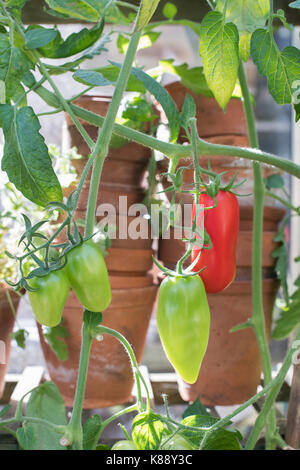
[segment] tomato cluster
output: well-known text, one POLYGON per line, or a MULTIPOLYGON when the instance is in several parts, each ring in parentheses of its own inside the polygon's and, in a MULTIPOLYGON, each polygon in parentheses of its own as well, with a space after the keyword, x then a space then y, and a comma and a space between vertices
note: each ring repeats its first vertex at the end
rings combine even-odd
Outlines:
POLYGON ((51 327, 56 326, 60 322, 63 310, 65 304, 71 287, 85 309, 94 312, 101 312, 107 308, 111 301, 111 291, 109 279, 105 261, 101 252, 97 245, 89 239, 73 249, 67 254, 67 263, 65 267, 59 270, 51 272, 43 277, 35 277, 29 281, 29 286, 36 290, 28 292, 33 311, 38 322, 43 325, 51 327))

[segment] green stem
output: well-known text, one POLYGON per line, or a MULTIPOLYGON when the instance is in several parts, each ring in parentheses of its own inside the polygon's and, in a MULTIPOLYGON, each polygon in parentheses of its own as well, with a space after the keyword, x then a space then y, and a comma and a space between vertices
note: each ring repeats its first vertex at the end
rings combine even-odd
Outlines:
POLYGON ((300 216, 300 208, 298 208, 294 206, 290 203, 284 199, 277 195, 271 192, 272 191, 265 190, 265 196, 270 197, 271 197, 279 202, 286 207, 294 212, 298 215, 300 216))
POLYGON ((129 77, 138 46, 141 32, 135 32, 131 37, 124 61, 118 79, 109 109, 106 116, 102 127, 99 132, 96 144, 91 156, 93 162, 93 170, 91 180, 86 218, 86 223, 85 232, 87 236, 92 235, 94 227, 94 221, 96 209, 98 193, 98 189, 101 177, 102 169, 104 161, 108 153, 110 141, 113 133, 114 124, 117 114, 129 77))
POLYGON ((93 338, 89 327, 84 320, 82 327, 82 340, 78 373, 75 396, 74 400, 72 416, 68 426, 71 436, 71 442, 73 450, 81 450, 82 448, 83 433, 82 426, 82 412, 88 369, 89 359, 93 338))
POLYGON ((147 396, 147 407, 150 411, 151 406, 150 401, 150 397, 148 389, 144 379, 141 373, 132 347, 126 338, 120 333, 110 328, 101 325, 93 328, 92 333, 93 337, 95 338, 100 335, 104 334, 108 334, 114 337, 120 341, 123 345, 127 352, 129 356, 134 374, 136 380, 139 409, 143 409, 143 403, 141 391, 140 380, 141 380, 145 388, 147 396))
MULTIPOLYGON (((272 372, 271 359, 268 344, 263 303, 262 272, 262 259, 263 227, 264 205, 264 195, 265 187, 261 168, 259 163, 253 161, 254 189, 254 210, 252 250, 252 314, 251 323, 255 331, 261 358, 265 385, 272 381, 272 372)), ((255 118, 245 71, 241 60, 240 62, 239 71, 239 77, 243 98, 244 109, 248 128, 250 143, 253 148, 258 148, 259 144, 255 123, 255 118)), ((273 409, 268 420, 266 447, 270 449, 273 445, 270 436, 274 435, 276 427, 276 418, 275 409, 273 409)))

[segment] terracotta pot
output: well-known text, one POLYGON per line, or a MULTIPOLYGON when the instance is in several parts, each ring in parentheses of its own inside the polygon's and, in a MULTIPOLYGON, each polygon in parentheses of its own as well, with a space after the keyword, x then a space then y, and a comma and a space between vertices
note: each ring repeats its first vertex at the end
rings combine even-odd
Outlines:
MULTIPOLYGON (((129 186, 124 186, 101 183, 101 189, 99 192, 97 202, 97 210, 96 215, 100 209, 99 206, 106 204, 112 205, 115 209, 116 213, 126 215, 129 207, 135 204, 139 204, 143 202, 144 196, 144 191, 139 188, 133 188, 129 186)), ((89 192, 89 183, 84 184, 79 198, 78 205, 78 210, 82 211, 87 209, 87 205, 89 192)))
MULTIPOLYGON (((84 408, 101 408, 125 403, 130 401, 134 380, 127 353, 119 341, 105 334, 102 342, 93 341, 89 365, 85 397, 84 408)), ((149 286, 140 288, 113 290, 112 302, 110 306, 103 314, 103 324, 118 331, 126 337, 134 349, 138 362, 142 359, 148 327, 157 291, 157 286, 149 286)), ((67 406, 72 406, 76 383, 80 351, 81 338, 82 308, 73 292, 71 292, 63 314, 66 327, 69 332, 69 337, 65 340, 68 348, 69 358, 65 361, 59 361, 56 356, 45 342, 39 326, 40 339, 44 356, 51 379, 56 383, 61 392, 67 406)))
POLYGON ((153 276, 150 274, 144 275, 139 275, 139 276, 134 273, 130 273, 126 272, 127 273, 110 273, 109 276, 111 287, 113 289, 131 289, 144 287, 148 287, 153 285, 153 276))
MULTIPOLYGON (((173 82, 165 87, 177 105, 178 109, 181 111, 187 94, 191 95, 194 100, 196 105, 197 124, 199 136, 204 138, 217 135, 247 135, 247 126, 243 110, 243 105, 241 99, 231 99, 228 103, 225 114, 218 104, 215 99, 194 93, 179 82, 173 82)), ((185 132, 181 128, 180 137, 185 138, 185 132)))
MULTIPOLYGON (((9 360, 10 352, 10 340, 9 336, 12 332, 14 327, 15 322, 15 318, 7 298, 6 292, 6 288, 0 286, 0 397, 1 399, 4 390, 5 382, 5 377, 7 370, 9 360)), ((19 296, 11 290, 9 290, 11 297, 15 309, 16 311, 20 300, 19 296)))
MULTIPOLYGON (((151 150, 133 142, 131 142, 117 149, 111 148, 103 166, 103 171, 101 181, 105 183, 120 184, 139 186, 141 183, 151 154, 151 150)), ((111 100, 111 96, 100 96, 85 95, 74 101, 74 104, 102 116, 106 116, 111 100)), ((77 147, 78 153, 86 158, 90 154, 90 150, 68 114, 65 115, 67 127, 69 144, 72 147, 77 147)), ((98 128, 89 124, 81 119, 80 121, 85 129, 93 140, 96 141, 98 133, 98 128)), ((82 166, 81 160, 73 161, 74 166, 82 166)), ((145 132, 149 131, 149 123, 145 123, 145 132)))
MULTIPOLYGON (((202 364, 198 378, 195 384, 187 384, 178 378, 180 396, 186 401, 193 401, 199 396, 202 403, 206 406, 214 406, 218 405, 225 406, 241 404, 254 395, 260 382, 261 370, 261 361, 254 331, 250 328, 233 333, 229 333, 231 328, 248 320, 252 313, 251 294, 252 290, 250 281, 240 281, 234 283, 221 293, 214 295, 207 295, 211 312, 211 331, 207 351, 202 364)), ((268 335, 270 331, 272 312, 279 285, 279 281, 265 279, 263 283, 263 299, 265 312, 266 328, 268 335)))
POLYGON ((129 273, 145 273, 151 269, 153 263, 152 259, 152 255, 154 254, 152 250, 133 250, 129 249, 109 248, 107 257, 105 259, 108 270, 111 274, 124 272, 129 273))

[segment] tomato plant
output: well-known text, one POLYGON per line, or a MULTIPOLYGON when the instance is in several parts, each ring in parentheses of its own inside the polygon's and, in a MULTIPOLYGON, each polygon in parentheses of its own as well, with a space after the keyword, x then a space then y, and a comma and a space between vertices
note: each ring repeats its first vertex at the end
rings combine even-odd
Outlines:
MULTIPOLYGON (((298 96, 300 71, 300 52, 294 45, 279 49, 273 31, 277 21, 290 28, 283 11, 274 12, 273 1, 208 0, 211 11, 199 22, 176 17, 178 8, 168 2, 163 9, 164 20, 157 22, 151 20, 160 0, 141 0, 139 6, 117 1, 45 0, 53 17, 95 24, 63 38, 57 27, 22 24, 22 7, 26 8, 26 0, 0 0, 0 126, 3 131, 4 143, 1 169, 6 172, 10 182, 29 200, 41 207, 60 211, 63 221, 49 238, 43 232, 44 219, 34 225, 24 216, 25 230, 18 243, 24 251, 7 254, 16 263, 20 278, 13 286, 16 290, 27 289, 36 319, 44 325, 53 326, 58 324, 71 285, 84 309, 80 360, 72 416, 67 420, 64 402, 55 384, 45 382, 31 393, 25 413, 19 405, 13 418, 5 418, 7 408, 0 412, 0 429, 19 424, 17 432, 10 430, 22 449, 95 449, 106 426, 126 413, 136 412, 132 425, 132 435, 114 446, 156 450, 169 446, 203 449, 240 449, 241 434, 228 428, 233 418, 264 396, 264 404, 244 447, 249 450, 254 448, 264 428, 266 450, 287 445, 279 434, 276 418, 275 400, 292 362, 300 335, 299 328, 295 331, 294 340, 274 379, 264 319, 262 280, 262 238, 265 186, 261 164, 271 165, 290 176, 300 179, 300 166, 290 160, 260 150, 251 96, 243 63, 251 58, 259 73, 266 78, 270 94, 279 105, 293 104, 296 121, 300 119, 298 96), (157 320, 159 332, 167 355, 176 369, 187 382, 193 383, 197 378, 209 337, 210 315, 205 291, 216 293, 227 287, 234 279, 236 242, 238 229, 238 209, 235 197, 228 189, 211 195, 202 191, 206 177, 221 178, 209 169, 202 169, 200 156, 225 156, 252 161, 254 185, 254 210, 252 288, 252 316, 246 324, 238 325, 234 329, 253 328, 261 356, 264 386, 257 394, 221 420, 206 415, 202 408, 178 421, 172 418, 165 398, 165 414, 152 412, 149 391, 142 376, 130 342, 120 333, 101 324, 101 311, 107 308, 111 300, 111 292, 105 261, 100 251, 91 240, 95 234, 95 217, 102 170, 113 137, 119 141, 130 141, 159 152, 169 159, 168 178, 174 184, 165 192, 190 193, 206 208, 204 223, 212 245, 196 249, 198 218, 193 225, 186 251, 173 271, 160 267, 166 276, 159 289, 157 320), (250 148, 216 144, 200 138, 195 117, 196 105, 191 95, 187 96, 180 112, 171 96, 153 75, 135 66, 137 50, 153 43, 160 35, 156 29, 163 24, 185 25, 196 34, 203 66, 189 69, 187 63, 177 67, 171 60, 159 64, 180 77, 190 90, 215 100, 224 111, 232 97, 242 98, 249 135, 250 148), (137 387, 137 402, 103 421, 96 413, 82 427, 82 415, 90 352, 93 341, 102 341, 104 333, 110 335, 122 343, 129 355, 137 387), (52 109, 45 114, 67 113, 91 151, 76 190, 65 200, 44 139, 38 113, 26 103, 30 94, 36 94, 52 109), (108 39, 103 34, 105 22, 132 27, 130 31, 118 36, 117 47, 125 56, 122 64, 111 63, 98 69, 82 67, 83 62, 101 54, 108 39), (114 86, 114 94, 105 118, 74 105, 76 98, 95 86, 114 86), (149 94, 160 104, 169 125, 169 142, 142 132, 145 119, 150 122, 155 118, 145 99, 149 94), (84 230, 81 235, 75 215, 80 195, 89 173, 91 177, 84 230), (86 87, 79 95, 65 99, 55 78, 64 73, 86 87), (125 90, 141 95, 124 111, 127 118, 138 118, 138 126, 115 123, 125 90), (194 181, 189 189, 183 189, 183 169, 176 171, 179 160, 193 155, 194 181), (82 122, 100 128, 95 142, 88 133, 82 122), (183 127, 188 142, 183 145, 177 141, 183 127), (28 260, 37 267, 28 274, 24 271, 28 260), (62 233, 67 234, 67 241, 57 242, 62 233), (184 270, 184 265, 192 254, 192 264, 184 270), (49 63, 52 58, 65 60, 59 64, 49 63), (145 402, 141 392, 144 383, 147 397, 145 402)), ((299 327, 299 305, 296 293, 290 298, 284 286, 288 315, 282 315, 276 329, 276 336, 281 337, 299 327)), ((299 217, 300 211, 290 201, 276 197, 299 217)), ((283 263, 288 251, 281 250, 278 272, 283 279, 283 263)), ((300 5, 296 0, 289 5, 296 11, 300 5)), ((113 26, 110 30, 110 39, 118 28, 113 26)))

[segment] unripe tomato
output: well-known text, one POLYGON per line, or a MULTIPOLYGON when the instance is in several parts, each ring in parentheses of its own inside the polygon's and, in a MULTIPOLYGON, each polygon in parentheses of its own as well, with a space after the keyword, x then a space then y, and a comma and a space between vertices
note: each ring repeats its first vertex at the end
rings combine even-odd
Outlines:
POLYGON ((194 383, 197 379, 202 361, 207 347, 210 325, 210 312, 203 282, 199 276, 195 275, 196 276, 184 277, 179 276, 175 277, 168 276, 162 282, 159 289, 157 315, 157 322, 159 334, 166 354, 170 362, 186 383, 194 383))
POLYGON ((63 309, 67 299, 70 287, 70 283, 64 268, 57 271, 53 271, 43 277, 35 277, 29 280, 28 283, 32 288, 39 289, 35 291, 29 291, 28 294, 34 314, 38 322, 42 325, 53 327, 59 324, 62 316, 63 309))
POLYGON ((167 437, 162 439, 160 450, 194 450, 195 448, 194 446, 183 437, 177 434, 171 438, 171 439, 167 437))
POLYGON ((66 272, 71 284, 71 286, 84 308, 93 312, 102 312, 108 307, 111 301, 111 289, 107 269, 103 255, 97 245, 93 242, 89 240, 71 250, 67 255, 67 259, 66 272))
POLYGON ((137 450, 137 449, 133 441, 125 440, 121 440, 116 443, 115 443, 111 449, 112 450, 120 451, 125 450, 137 450))

